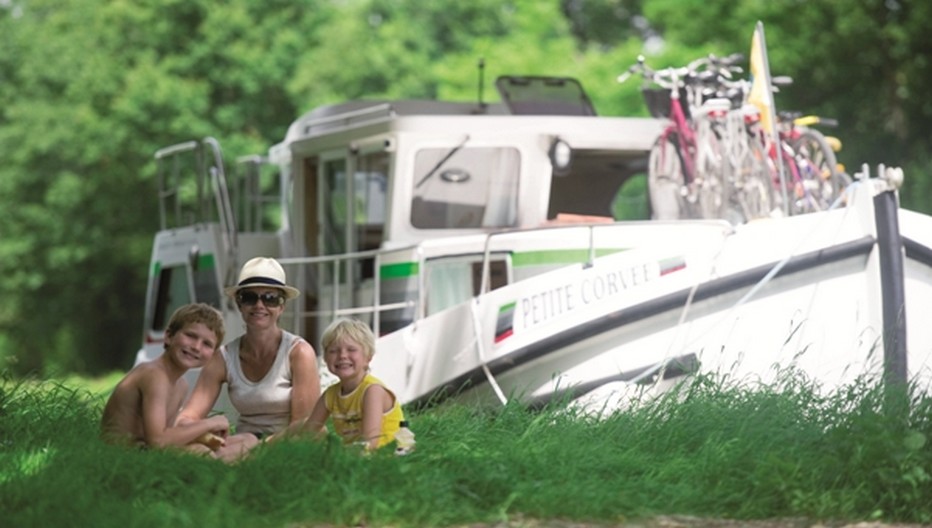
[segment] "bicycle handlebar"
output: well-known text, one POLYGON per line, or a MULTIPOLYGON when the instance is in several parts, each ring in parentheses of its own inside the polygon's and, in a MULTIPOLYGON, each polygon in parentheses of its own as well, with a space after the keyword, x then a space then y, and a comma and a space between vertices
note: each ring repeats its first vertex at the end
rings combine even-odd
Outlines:
POLYGON ((733 73, 740 73, 744 70, 735 64, 743 59, 743 54, 736 53, 723 57, 718 57, 712 54, 696 59, 683 67, 669 67, 657 70, 651 68, 646 64, 644 55, 639 55, 636 63, 616 78, 619 83, 624 83, 634 74, 640 74, 646 81, 654 83, 663 88, 672 90, 685 85, 708 84, 718 82, 723 79, 730 80, 733 73))
POLYGON ((787 112, 787 119, 792 120, 793 124, 800 126, 807 126, 820 125, 830 127, 837 127, 838 123, 837 119, 821 117, 816 115, 803 115, 799 112, 787 112))

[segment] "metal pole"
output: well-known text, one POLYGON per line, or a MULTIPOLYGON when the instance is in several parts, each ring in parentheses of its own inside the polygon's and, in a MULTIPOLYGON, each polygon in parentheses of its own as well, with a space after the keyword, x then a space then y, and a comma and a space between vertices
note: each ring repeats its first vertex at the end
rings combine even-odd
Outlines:
POLYGON ((877 194, 874 198, 875 220, 881 280, 883 327, 884 365, 884 378, 888 385, 907 383, 906 323, 904 273, 904 249, 898 226, 898 205, 895 191, 889 190, 877 194))

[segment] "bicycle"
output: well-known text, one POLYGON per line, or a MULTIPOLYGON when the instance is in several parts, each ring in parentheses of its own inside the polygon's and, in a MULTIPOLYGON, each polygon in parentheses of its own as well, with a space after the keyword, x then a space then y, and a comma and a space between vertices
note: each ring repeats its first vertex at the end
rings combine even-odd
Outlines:
POLYGON ((851 178, 841 169, 834 152, 840 148, 840 141, 833 137, 831 141, 818 130, 811 128, 812 125, 821 124, 827 126, 837 126, 837 121, 813 115, 802 115, 798 112, 781 112, 778 116, 778 127, 781 135, 790 145, 794 153, 794 159, 799 176, 799 182, 804 188, 796 191, 797 199, 791 204, 796 214, 825 210, 829 208, 836 199, 843 194, 844 188, 851 183, 851 178))
POLYGON ((834 144, 840 148, 840 142, 835 138, 829 139, 817 130, 807 127, 808 123, 830 124, 833 120, 812 116, 800 116, 798 112, 777 112, 777 143, 759 127, 759 119, 749 121, 749 128, 766 154, 767 167, 774 190, 774 200, 789 216, 827 210, 842 193, 851 180, 836 161, 834 144))
POLYGON ((768 156, 763 146, 750 131, 749 124, 760 120, 759 110, 746 102, 731 111, 728 118, 729 158, 732 168, 732 182, 733 189, 728 215, 734 224, 772 216, 776 207, 776 199, 774 195, 774 184, 768 164, 768 156))
MULTIPOLYGON (((836 121, 816 116, 802 116, 797 112, 777 112, 777 140, 760 128, 761 117, 758 111, 746 101, 751 88, 748 80, 731 81, 719 79, 718 93, 732 101, 735 111, 740 108, 747 133, 745 139, 750 139, 750 150, 745 152, 734 180, 733 203, 746 220, 776 214, 779 209, 791 215, 824 210, 828 208, 851 180, 837 162, 834 153, 840 149, 840 140, 825 136, 810 126, 816 124, 838 126, 836 121)), ((743 147, 743 140, 737 139, 741 121, 734 115, 730 122, 731 148, 743 147)), ((772 79, 774 93, 793 82, 792 78, 781 76, 772 79)))
MULTIPOLYGON (((774 200, 786 214, 794 215, 827 210, 852 180, 837 162, 834 152, 840 149, 840 141, 825 136, 810 125, 820 124, 828 126, 837 126, 837 121, 812 115, 804 116, 797 112, 780 111, 776 115, 776 140, 766 131, 761 130, 759 116, 747 120, 748 131, 757 138, 757 142, 764 151, 774 190, 774 200)), ((778 93, 780 88, 792 84, 793 80, 787 76, 778 76, 771 80, 773 93, 778 93)), ((746 97, 749 86, 747 81, 742 81, 741 87, 746 97)))
POLYGON ((724 159, 718 129, 723 127, 727 106, 723 107, 720 100, 702 101, 702 90, 710 77, 709 72, 700 72, 700 68, 714 63, 709 57, 698 59, 685 67, 653 70, 646 65, 644 56, 639 56, 637 62, 616 79, 622 84, 633 74, 639 74, 645 79, 641 91, 650 112, 654 117, 663 117, 670 120, 650 151, 648 177, 648 193, 652 219, 721 218, 728 200, 729 188, 722 176, 724 159))

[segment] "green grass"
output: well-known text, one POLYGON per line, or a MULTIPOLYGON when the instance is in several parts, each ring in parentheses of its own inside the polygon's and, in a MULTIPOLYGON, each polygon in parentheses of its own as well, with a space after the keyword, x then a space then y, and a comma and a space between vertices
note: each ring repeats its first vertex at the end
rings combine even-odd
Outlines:
POLYGON ((172 451, 138 451, 106 445, 97 440, 97 421, 112 378, 89 385, 62 383, 0 383, 0 524, 8 526, 198 526, 447 526, 477 523, 525 523, 532 519, 618 524, 659 515, 679 515, 750 520, 789 518, 828 522, 876 520, 890 522, 932 523, 932 396, 889 392, 876 383, 861 382, 825 398, 802 378, 790 375, 773 387, 745 386, 705 377, 680 392, 609 416, 593 417, 560 405, 534 411, 513 403, 493 410, 454 405, 409 413, 419 443, 416 452, 401 458, 384 451, 365 457, 333 441, 295 441, 263 446, 235 466, 172 451))

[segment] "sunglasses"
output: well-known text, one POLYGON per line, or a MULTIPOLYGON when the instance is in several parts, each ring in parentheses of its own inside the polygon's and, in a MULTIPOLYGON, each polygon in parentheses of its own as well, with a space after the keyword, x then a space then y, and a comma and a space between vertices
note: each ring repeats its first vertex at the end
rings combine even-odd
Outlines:
POLYGON ((285 301, 285 299, 282 294, 274 292, 257 293, 249 290, 245 290, 237 293, 236 298, 238 304, 245 305, 255 305, 260 299, 266 307, 277 307, 283 305, 285 301))

